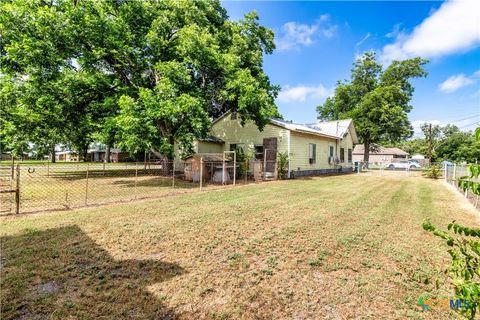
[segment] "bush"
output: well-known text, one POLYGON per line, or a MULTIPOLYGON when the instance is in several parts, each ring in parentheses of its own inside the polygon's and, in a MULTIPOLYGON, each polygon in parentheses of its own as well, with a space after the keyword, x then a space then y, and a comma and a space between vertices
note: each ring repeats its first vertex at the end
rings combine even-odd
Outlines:
POLYGON ((450 249, 448 251, 452 259, 451 265, 445 272, 451 277, 455 292, 456 297, 462 301, 464 307, 459 311, 470 319, 474 319, 480 307, 480 240, 480 229, 461 226, 454 221, 448 225, 448 232, 438 229, 429 222, 431 221, 425 221, 422 225, 424 229, 445 240, 450 249))
POLYGON ((288 166, 288 153, 286 152, 279 152, 277 156, 277 168, 278 178, 281 179, 285 179, 287 178, 288 166))
POLYGON ((423 176, 428 177, 426 178, 436 179, 440 178, 442 175, 442 170, 440 166, 436 165, 433 165, 423 172, 423 176))

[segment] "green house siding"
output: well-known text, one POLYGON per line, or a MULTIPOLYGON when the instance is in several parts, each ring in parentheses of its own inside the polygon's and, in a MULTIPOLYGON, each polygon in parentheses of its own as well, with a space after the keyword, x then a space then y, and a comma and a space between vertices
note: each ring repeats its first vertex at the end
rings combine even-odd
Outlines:
POLYGON ((321 169, 333 169, 335 166, 328 164, 328 158, 329 146, 335 146, 336 140, 324 137, 307 134, 304 134, 296 132, 291 132, 291 145, 290 150, 291 162, 290 166, 292 171, 318 170, 321 169), (315 150, 316 152, 314 163, 310 163, 309 156, 309 144, 316 144, 315 150))
POLYGON ((223 144, 205 141, 195 141, 194 146, 196 153, 221 153, 223 150, 223 144))
POLYGON ((243 127, 238 119, 231 119, 230 115, 226 115, 213 124, 210 133, 214 136, 223 140, 226 143, 223 145, 224 151, 230 150, 230 145, 235 144, 242 147, 245 151, 248 149, 253 150, 255 145, 263 145, 263 139, 275 137, 277 138, 277 148, 278 152, 287 152, 288 148, 288 140, 289 130, 273 125, 267 124, 261 132, 254 123, 246 123, 243 127))

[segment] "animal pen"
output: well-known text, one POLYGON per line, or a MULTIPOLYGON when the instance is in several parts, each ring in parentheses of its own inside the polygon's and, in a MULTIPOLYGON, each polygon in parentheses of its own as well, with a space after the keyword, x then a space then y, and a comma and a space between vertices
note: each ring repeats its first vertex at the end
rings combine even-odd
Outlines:
POLYGON ((177 159, 165 159, 153 162, 136 163, 132 162, 120 163, 87 163, 75 162, 67 163, 7 164, 0 165, 0 214, 5 215, 9 214, 68 209, 118 202, 125 202, 140 199, 153 198, 176 194, 223 187, 229 185, 246 184, 254 180, 258 182, 264 179, 261 171, 264 166, 262 162, 249 159, 239 162, 235 151, 227 151, 219 154, 197 154, 181 160, 177 159))

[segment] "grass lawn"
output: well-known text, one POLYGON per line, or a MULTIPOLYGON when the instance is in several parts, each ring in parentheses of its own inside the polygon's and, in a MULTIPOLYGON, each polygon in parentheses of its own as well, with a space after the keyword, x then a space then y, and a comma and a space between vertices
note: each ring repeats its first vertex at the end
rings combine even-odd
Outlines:
POLYGON ((389 319, 459 319, 459 315, 439 307, 423 312, 418 310, 417 301, 421 295, 427 298, 451 298, 452 292, 441 272, 449 261, 446 246, 437 238, 421 229, 421 221, 429 217, 435 225, 444 226, 453 220, 472 226, 479 226, 478 221, 467 207, 461 205, 460 197, 448 190, 442 182, 407 175, 358 175, 354 174, 259 184, 200 193, 190 193, 149 201, 69 211, 1 218, 1 319, 118 319, 125 318, 148 319, 389 319))

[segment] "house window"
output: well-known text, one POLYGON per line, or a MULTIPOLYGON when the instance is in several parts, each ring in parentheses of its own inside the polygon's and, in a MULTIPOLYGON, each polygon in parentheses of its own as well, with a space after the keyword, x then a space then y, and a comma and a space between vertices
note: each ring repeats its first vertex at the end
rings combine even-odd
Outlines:
POLYGON ((263 160, 264 156, 263 153, 264 149, 263 151, 263 145, 255 145, 255 159, 259 160, 263 160))
POLYGON ((316 162, 316 144, 309 144, 309 163, 312 164, 316 162))
POLYGON ((329 146, 329 157, 333 157, 334 155, 334 147, 333 146, 329 146))
POLYGON ((348 162, 351 163, 352 161, 352 149, 348 149, 348 162))
POLYGON ((343 163, 345 162, 345 148, 340 148, 340 162, 343 163))

